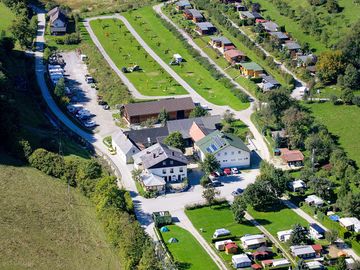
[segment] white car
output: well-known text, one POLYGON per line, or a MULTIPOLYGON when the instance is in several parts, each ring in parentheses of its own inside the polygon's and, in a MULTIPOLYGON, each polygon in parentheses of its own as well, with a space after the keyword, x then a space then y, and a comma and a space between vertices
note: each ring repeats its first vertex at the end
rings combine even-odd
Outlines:
POLYGON ((239 172, 237 168, 231 168, 232 175, 233 174, 238 174, 239 172))
POLYGON ((84 121, 84 126, 88 128, 94 127, 96 124, 94 121, 86 121, 85 123, 84 121))

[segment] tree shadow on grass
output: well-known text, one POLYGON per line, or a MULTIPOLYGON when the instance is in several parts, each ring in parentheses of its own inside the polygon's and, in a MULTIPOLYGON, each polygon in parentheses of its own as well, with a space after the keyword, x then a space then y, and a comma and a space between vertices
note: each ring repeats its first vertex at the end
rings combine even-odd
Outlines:
POLYGON ((176 266, 178 270, 182 270, 189 269, 191 268, 192 264, 187 262, 176 262, 176 266))

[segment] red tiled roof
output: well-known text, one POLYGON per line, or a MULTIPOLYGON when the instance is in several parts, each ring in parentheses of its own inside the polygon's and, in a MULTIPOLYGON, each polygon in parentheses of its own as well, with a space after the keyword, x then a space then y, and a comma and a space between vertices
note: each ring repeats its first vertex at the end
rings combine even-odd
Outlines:
POLYGON ((261 262, 265 265, 271 265, 273 262, 273 260, 265 260, 261 262))
POLYGON ((269 253, 265 251, 257 251, 253 253, 254 258, 255 257, 261 255, 269 255, 269 253))
POLYGON ((257 264, 253 264, 251 267, 254 269, 262 269, 261 265, 257 264))
POLYGON ((312 248, 316 251, 322 251, 323 247, 322 249, 322 245, 318 244, 314 244, 313 246, 312 244, 312 248))
POLYGON ((234 49, 237 48, 233 45, 225 45, 224 48, 225 51, 234 49))
POLYGON ((237 244, 234 242, 230 242, 232 243, 228 243, 225 245, 225 249, 234 248, 238 248, 237 244))
POLYGON ((299 161, 303 161, 304 159, 304 157, 300 150, 290 150, 286 148, 282 148, 280 149, 281 153, 281 157, 287 162, 299 161))

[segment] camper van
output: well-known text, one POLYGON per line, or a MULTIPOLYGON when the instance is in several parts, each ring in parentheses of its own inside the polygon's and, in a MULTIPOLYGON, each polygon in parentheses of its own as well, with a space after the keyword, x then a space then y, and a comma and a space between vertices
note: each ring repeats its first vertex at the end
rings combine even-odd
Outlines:
POLYGON ((230 231, 223 228, 219 229, 218 229, 214 232, 213 237, 214 238, 218 238, 223 236, 230 235, 231 233, 230 231))

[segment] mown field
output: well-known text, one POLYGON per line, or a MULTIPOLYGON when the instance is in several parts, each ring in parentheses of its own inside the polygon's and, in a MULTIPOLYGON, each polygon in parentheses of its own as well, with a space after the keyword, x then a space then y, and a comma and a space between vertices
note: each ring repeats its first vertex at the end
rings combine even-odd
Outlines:
POLYGON ((329 102, 324 103, 316 103, 305 105, 312 111, 312 115, 321 123, 327 126, 328 130, 335 136, 336 136, 341 147, 343 147, 346 152, 351 159, 355 160, 358 166, 360 165, 360 146, 358 142, 360 131, 360 108, 355 106, 351 106, 341 105, 336 106, 329 102))
MULTIPOLYGON (((326 50, 326 44, 321 40, 319 36, 309 35, 305 33, 299 23, 298 19, 300 16, 299 12, 299 7, 303 7, 306 10, 310 10, 311 6, 307 0, 284 0, 295 12, 297 18, 288 17, 281 15, 279 11, 271 1, 263 0, 256 1, 261 4, 262 12, 263 15, 268 16, 280 25, 285 26, 287 32, 290 32, 292 36, 302 43, 309 43, 311 48, 312 48, 319 52, 326 50)), ((316 7, 315 13, 320 22, 322 28, 329 34, 328 45, 336 44, 337 41, 342 38, 354 22, 356 22, 359 18, 358 14, 360 14, 360 5, 355 5, 353 1, 343 0, 339 0, 339 5, 342 10, 337 14, 329 14, 324 6, 316 7)))
POLYGON ((77 191, 71 188, 69 197, 67 193, 67 187, 64 183, 43 174, 35 169, 19 165, 14 160, 0 153, 0 206, 0 269, 85 269, 120 269, 119 260, 107 244, 102 226, 98 223, 93 205, 77 191))
POLYGON ((136 40, 125 26, 120 20, 105 19, 91 21, 90 24, 93 30, 106 51, 120 70, 124 67, 128 68, 136 65, 140 66, 141 70, 125 74, 138 90, 141 94, 152 96, 165 95, 188 94, 185 90, 150 56, 136 40))
MULTIPOLYGON (((224 228, 229 230, 233 236, 241 237, 247 234, 256 234, 261 232, 249 222, 246 222, 242 224, 239 224, 235 222, 232 212, 228 204, 224 203, 219 205, 209 207, 205 207, 191 210, 186 210, 186 214, 189 218, 194 226, 210 245, 211 245, 215 248, 211 242, 212 236, 216 229, 224 228)), ((220 252, 216 250, 219 256, 228 264, 229 268, 231 268, 231 255, 229 255, 224 252, 220 252)), ((240 245, 239 241, 235 241, 239 244, 240 245)))
POLYGON ((0 32, 2 31, 6 31, 8 35, 9 34, 10 34, 8 30, 11 25, 13 19, 15 19, 15 16, 12 11, 8 8, 0 1, 0 32))
POLYGON ((243 103, 221 82, 212 78, 210 71, 205 69, 195 58, 191 56, 180 40, 162 24, 161 19, 157 17, 151 7, 145 7, 137 10, 125 13, 125 16, 136 30, 150 47, 166 62, 169 63, 175 53, 179 54, 186 60, 181 66, 171 66, 179 75, 201 95, 207 100, 218 105, 228 105, 237 110, 248 108, 248 103, 243 103))
POLYGON ((161 233, 164 240, 165 244, 179 266, 179 269, 209 270, 218 269, 216 265, 199 243, 189 232, 182 228, 176 225, 167 225, 170 231, 161 233), (176 243, 168 243, 170 238, 175 238, 179 241, 176 243))

